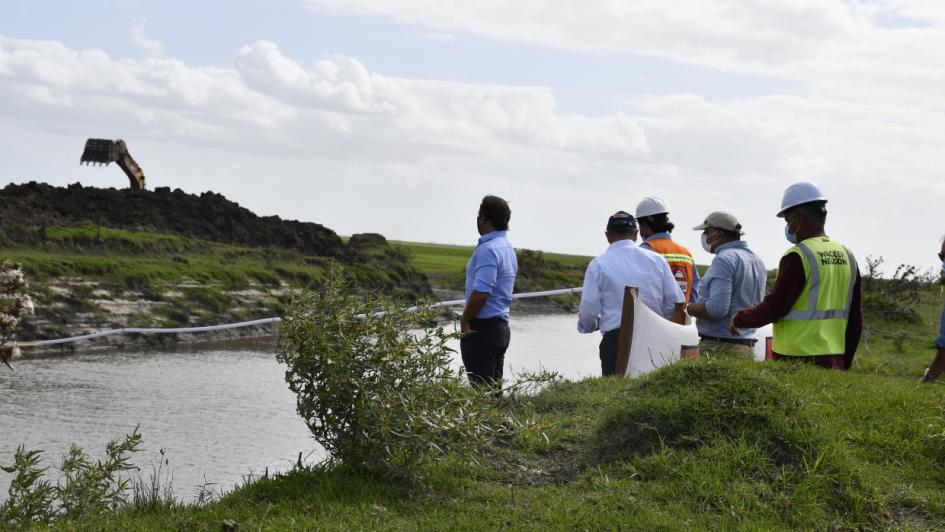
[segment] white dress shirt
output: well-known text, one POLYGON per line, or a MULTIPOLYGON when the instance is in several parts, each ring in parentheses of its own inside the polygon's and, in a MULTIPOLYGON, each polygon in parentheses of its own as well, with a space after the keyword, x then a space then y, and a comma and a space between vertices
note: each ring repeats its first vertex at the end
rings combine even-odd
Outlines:
POLYGON ((650 309, 667 318, 671 317, 676 303, 685 303, 685 297, 674 277, 668 264, 658 253, 639 247, 632 240, 619 240, 610 245, 605 253, 592 260, 586 271, 579 311, 578 332, 589 333, 599 330, 605 332, 620 328, 625 285, 639 287, 639 299, 650 309))

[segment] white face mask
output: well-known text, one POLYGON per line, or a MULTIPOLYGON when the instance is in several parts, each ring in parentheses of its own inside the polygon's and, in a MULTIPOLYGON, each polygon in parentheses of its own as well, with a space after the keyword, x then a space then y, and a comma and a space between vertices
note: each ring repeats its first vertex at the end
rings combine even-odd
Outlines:
POLYGON ((713 253, 712 248, 708 241, 708 236, 705 232, 701 236, 701 243, 702 247, 705 251, 709 253, 713 253))

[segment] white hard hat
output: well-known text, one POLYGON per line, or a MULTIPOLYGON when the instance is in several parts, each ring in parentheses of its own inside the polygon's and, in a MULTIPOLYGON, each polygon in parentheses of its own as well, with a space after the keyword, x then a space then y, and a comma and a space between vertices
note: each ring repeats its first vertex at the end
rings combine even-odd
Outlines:
POLYGON ((780 217, 784 217, 785 211, 793 207, 803 204, 818 201, 828 202, 819 188, 815 184, 808 182, 799 182, 789 186, 784 193, 781 205, 781 209, 776 216, 780 217))
POLYGON ((654 197, 647 197, 640 201, 636 208, 636 218, 646 217, 669 212, 664 202, 660 198, 654 197))

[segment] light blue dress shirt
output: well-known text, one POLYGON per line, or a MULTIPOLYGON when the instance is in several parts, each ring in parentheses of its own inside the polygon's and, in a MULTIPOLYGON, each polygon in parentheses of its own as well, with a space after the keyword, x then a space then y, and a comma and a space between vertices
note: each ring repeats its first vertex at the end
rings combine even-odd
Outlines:
POLYGON ((621 322, 625 286, 635 286, 639 288, 639 299, 649 308, 664 317, 670 317, 676 304, 685 302, 684 295, 675 279, 667 262, 659 254, 639 246, 630 240, 620 240, 611 244, 604 254, 592 260, 586 271, 579 311, 578 332, 589 333, 599 330, 605 332, 618 329, 621 322))
POLYGON ((729 331, 729 322, 736 313, 746 308, 754 307, 763 300, 766 288, 767 273, 763 262, 747 245, 745 241, 736 241, 723 244, 716 248, 715 256, 699 287, 698 302, 706 302, 706 310, 713 320, 697 319, 697 327, 700 335, 725 338, 739 338, 752 339, 756 338, 756 329, 741 329, 741 337, 734 337, 729 331))
MULTIPOLYGON (((698 289, 700 284, 700 278, 697 267, 694 264, 693 269, 693 278, 690 299, 691 302, 696 302, 698 289)), ((662 232, 660 233, 655 233, 642 241, 641 246, 642 248, 651 250, 652 248, 646 243, 651 240, 659 238, 664 238, 672 240, 672 235, 667 232, 662 232)))
POLYGON ((481 236, 466 268, 465 300, 468 305, 472 291, 491 294, 481 311, 477 314, 476 319, 499 317, 508 321, 514 284, 518 268, 517 258, 513 248, 507 238, 507 231, 493 231, 481 236))

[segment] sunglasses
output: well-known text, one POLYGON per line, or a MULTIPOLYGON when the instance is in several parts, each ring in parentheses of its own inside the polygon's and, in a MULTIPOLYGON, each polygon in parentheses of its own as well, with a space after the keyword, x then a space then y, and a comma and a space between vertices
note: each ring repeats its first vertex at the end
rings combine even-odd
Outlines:
POLYGON ((939 259, 945 262, 945 254, 944 254, 941 252, 940 251, 937 255, 939 259))

